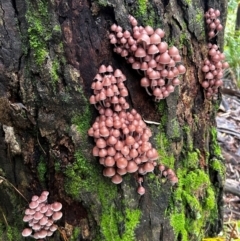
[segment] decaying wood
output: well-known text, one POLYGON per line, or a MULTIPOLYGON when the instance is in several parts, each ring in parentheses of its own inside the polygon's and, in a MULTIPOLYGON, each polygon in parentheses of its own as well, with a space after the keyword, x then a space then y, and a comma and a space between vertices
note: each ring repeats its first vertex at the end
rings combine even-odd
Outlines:
POLYGON ((228 192, 238 196, 240 196, 240 185, 239 181, 238 181, 231 179, 226 179, 224 187, 225 192, 228 192))
MULTIPOLYGON (((76 161, 75 152, 80 149, 91 165, 101 168, 96 160, 91 154, 94 140, 84 138, 73 123, 73 117, 80 115, 88 108, 88 100, 92 93, 91 84, 101 64, 110 64, 115 68, 120 68, 127 77, 127 87, 130 93, 129 104, 139 112, 143 118, 155 123, 165 122, 166 127, 160 131, 168 140, 166 156, 173 156, 173 167, 176 171, 185 168, 185 162, 191 152, 197 153, 199 160, 185 172, 190 173, 199 169, 207 175, 216 192, 217 217, 209 222, 205 219, 206 226, 201 228, 201 234, 187 233, 189 240, 197 241, 203 233, 212 236, 221 230, 222 181, 217 172, 208 166, 209 161, 216 157, 215 150, 211 143, 211 128, 215 126, 215 114, 213 106, 219 102, 207 100, 200 83, 203 79, 202 64, 207 55, 207 38, 205 34, 204 11, 210 7, 218 8, 221 12, 223 26, 225 22, 227 1, 204 0, 188 2, 184 0, 178 1, 152 0, 146 1, 145 12, 138 1, 122 1, 118 0, 100 1, 53 0, 49 1, 31 0, 20 0, 8 1, 0 0, 0 39, 1 43, 0 54, 0 172, 30 200, 33 194, 39 194, 44 188, 51 191, 51 199, 61 201, 64 205, 64 218, 60 224, 64 228, 66 224, 81 228, 80 240, 95 240, 100 237, 104 240, 111 240, 104 236, 101 225, 103 205, 95 192, 81 190, 77 198, 70 197, 64 188, 67 178, 64 172, 68 166, 74 165, 76 161), (181 86, 165 100, 162 101, 165 113, 161 113, 158 106, 146 93, 139 83, 142 76, 131 69, 124 59, 114 54, 108 38, 111 24, 116 23, 129 30, 128 14, 136 15, 141 26, 150 19, 154 28, 161 27, 166 33, 166 41, 170 44, 178 46, 187 71, 182 80, 181 86), (5 133, 2 125, 14 127, 14 139, 18 140, 21 153, 14 153, 10 143, 5 142, 5 133), (46 165, 45 182, 41 183, 36 167, 43 161, 46 165), (60 165, 60 171, 56 171, 56 164, 60 165)), ((181 240, 182 233, 175 234, 168 211, 171 206, 185 205, 179 200, 172 201, 172 194, 177 187, 172 188, 168 182, 159 186, 147 176, 145 184, 146 194, 140 197, 136 192, 138 184, 134 175, 130 175, 117 189, 118 196, 110 204, 121 214, 127 209, 140 209, 141 217, 135 231, 133 239, 140 241, 166 241, 181 240)), ((9 225, 14 224, 13 207, 20 217, 23 213, 25 203, 9 193, 8 189, 0 184, 0 206, 7 219, 9 225)), ((191 220, 196 220, 197 213, 187 205, 184 212, 176 215, 184 215, 191 220)), ((115 231, 120 237, 125 230, 124 220, 119 220, 115 231)), ((155 136, 160 132, 157 125, 151 125, 153 135, 152 144, 157 145, 155 136)), ((223 33, 219 33, 214 40, 222 49, 223 43, 223 33)), ((204 186, 194 194, 200 201, 205 194, 204 186)), ((94 108, 90 108, 92 124, 97 114, 94 108)), ((52 239, 60 240, 60 234, 52 239)), ((106 182, 105 176, 100 181, 106 182)), ((88 178, 83 176, 83 180, 88 178)))

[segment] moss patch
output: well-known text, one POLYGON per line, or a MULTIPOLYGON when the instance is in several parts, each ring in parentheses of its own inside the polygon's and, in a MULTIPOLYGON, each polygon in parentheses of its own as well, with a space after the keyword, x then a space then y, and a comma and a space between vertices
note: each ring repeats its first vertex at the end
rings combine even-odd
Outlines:
POLYGON ((42 185, 45 186, 45 176, 47 172, 47 165, 43 158, 40 158, 40 162, 38 163, 37 168, 38 177, 42 185))
POLYGON ((160 102, 158 106, 158 110, 161 114, 161 122, 158 128, 158 132, 156 136, 155 137, 156 144, 156 148, 160 157, 160 163, 165 165, 170 168, 174 168, 175 159, 173 153, 171 153, 171 143, 169 139, 167 137, 165 133, 165 127, 167 123, 168 120, 167 115, 166 103, 164 102, 160 102))
POLYGON ((95 240, 104 240, 108 241, 113 240, 115 241, 122 240, 128 241, 135 240, 134 230, 139 222, 141 214, 140 210, 136 209, 127 209, 123 203, 116 207, 115 203, 119 203, 119 195, 117 190, 117 186, 112 183, 110 179, 102 176, 102 167, 95 158, 92 157, 91 153, 85 152, 90 148, 88 138, 87 132, 90 127, 91 115, 90 107, 86 98, 82 94, 85 104, 84 113, 77 115, 72 120, 75 125, 77 125, 77 129, 81 135, 82 139, 82 144, 80 149, 76 153, 74 162, 66 167, 65 174, 66 175, 65 188, 66 192, 76 200, 81 201, 85 193, 93 195, 95 200, 93 205, 88 206, 92 213, 97 212, 95 217, 99 222, 99 231, 95 240))
POLYGON ((210 139, 211 137, 210 143, 211 153, 213 153, 213 155, 217 158, 222 158, 221 148, 220 147, 217 140, 217 131, 215 127, 212 127, 210 130, 210 139))
POLYGON ((153 7, 152 4, 150 4, 148 0, 137 0, 137 7, 135 10, 133 16, 140 20, 141 20, 143 25, 146 26, 148 25, 154 27, 158 25, 160 21, 160 19, 155 12, 153 7))
POLYGON ((182 241, 186 241, 195 240, 193 241, 201 240, 205 235, 204 231, 206 230, 208 223, 214 222, 214 218, 216 218, 217 214, 216 204, 217 200, 214 192, 214 188, 210 182, 209 175, 202 170, 198 169, 189 172, 185 169, 179 169, 177 173, 179 180, 178 186, 173 195, 173 201, 170 208, 171 212, 171 216, 170 221, 176 235, 176 239, 180 237, 182 241))
POLYGON ((27 6, 28 8, 26 16, 27 21, 29 26, 28 27, 28 33, 30 46, 33 51, 34 49, 34 56, 38 65, 42 64, 45 59, 46 58, 48 53, 47 46, 47 42, 50 38, 51 34, 49 28, 47 27, 49 24, 50 19, 48 13, 48 3, 45 1, 39 0, 36 6, 30 1, 27 2, 27 6))
MULTIPOLYGON (((33 55, 35 63, 38 67, 40 67, 39 71, 43 71, 43 76, 47 71, 50 78, 54 84, 59 80, 59 76, 60 66, 65 61, 63 55, 58 55, 53 51, 50 51, 49 47, 51 40, 51 45, 54 45, 54 49, 58 49, 58 53, 63 53, 62 43, 58 40, 61 38, 61 29, 59 24, 53 24, 54 20, 52 14, 49 9, 48 2, 49 1, 43 0, 36 1, 38 2, 27 1, 27 7, 26 18, 28 25, 27 33, 28 43, 27 45, 30 46, 30 53, 33 55), (50 52, 52 53, 50 57, 50 52)), ((26 39, 25 35, 23 38, 26 39)))

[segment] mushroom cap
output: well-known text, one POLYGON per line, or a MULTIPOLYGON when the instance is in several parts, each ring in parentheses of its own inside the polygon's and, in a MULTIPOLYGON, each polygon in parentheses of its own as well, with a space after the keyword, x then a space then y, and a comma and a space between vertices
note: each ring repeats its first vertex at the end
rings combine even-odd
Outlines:
POLYGON ((33 209, 37 208, 39 204, 37 201, 32 201, 29 205, 30 208, 33 209))
POLYGON ((169 64, 169 63, 171 59, 171 58, 167 52, 165 52, 161 54, 159 58, 159 61, 158 62, 162 64, 169 64))
POLYGON ((115 174, 111 179, 111 181, 115 184, 120 184, 121 183, 123 179, 122 179, 121 175, 117 174, 115 174))
POLYGON ((48 196, 49 194, 49 192, 47 191, 43 191, 41 195, 43 195, 48 196))
POLYGON ((147 172, 152 172, 154 169, 154 165, 152 163, 148 162, 147 161, 144 165, 144 170, 147 172))
POLYGON ((150 36, 150 43, 152 44, 156 44, 156 45, 160 43, 161 41, 161 36, 160 38, 159 34, 157 34, 156 32, 154 33, 150 36))
POLYGON ((126 168, 120 169, 121 168, 117 168, 117 173, 122 176, 126 174, 127 172, 126 168))
POLYGON ((148 68, 148 64, 146 62, 142 62, 141 65, 140 69, 143 71, 147 70, 148 68))
POLYGON ((162 29, 158 28, 155 30, 156 35, 157 33, 162 39, 164 37, 165 33, 162 29))
POLYGON ((182 64, 177 67, 179 72, 179 74, 184 74, 186 71, 186 69, 182 64))
POLYGON ((27 237, 31 235, 32 233, 32 229, 29 228, 25 228, 22 232, 22 236, 25 237, 27 237))
POLYGON ((32 229, 35 231, 37 231, 41 229, 41 225, 39 223, 35 223, 34 225, 33 223, 32 229))
POLYGON ((138 169, 138 165, 133 161, 129 161, 127 167, 127 172, 129 173, 133 173, 137 171, 138 169))
POLYGON ((107 156, 104 161, 104 165, 107 167, 111 167, 115 165, 115 161, 113 157, 109 156, 107 156))
POLYGON ((105 148, 107 146, 106 142, 103 138, 99 138, 96 142, 96 146, 99 148, 105 148))
POLYGON ((143 195, 145 194, 145 188, 141 186, 140 187, 139 186, 137 190, 138 194, 143 195))
POLYGON ((47 235, 47 230, 41 229, 38 233, 38 237, 41 238, 45 238, 47 235))
POLYGON ((37 203, 41 203, 46 202, 48 197, 46 195, 42 194, 41 195, 37 201, 39 202, 37 203))
POLYGON ((149 87, 150 85, 150 81, 147 77, 143 77, 141 80, 141 86, 144 87, 149 87))
POLYGON ((47 236, 52 236, 53 232, 49 230, 47 230, 47 236))
POLYGON ((63 214, 62 212, 58 211, 59 212, 54 212, 52 216, 52 219, 55 221, 59 220, 59 218, 60 220, 63 214))
POLYGON ((30 209, 26 209, 25 211, 25 215, 33 215, 35 212, 35 210, 30 209))
POLYGON ((60 211, 62 208, 62 204, 59 202, 53 202, 55 203, 51 204, 51 209, 55 212, 60 211))
POLYGON ((46 216, 44 216, 40 219, 39 224, 43 226, 44 225, 46 225, 48 221, 48 217, 46 216))
POLYGON ((169 48, 168 53, 170 56, 175 56, 179 55, 179 53, 178 49, 174 46, 173 46, 169 48))
POLYGON ((106 67, 106 71, 109 72, 113 72, 113 69, 111 65, 109 65, 106 67))
POLYGON ((23 222, 28 222, 33 219, 33 215, 25 215, 23 218, 23 222))
POLYGON ((135 57, 142 58, 146 56, 146 52, 142 47, 138 47, 135 53, 135 57))
POLYGON ((157 47, 158 47, 160 53, 162 53, 166 52, 168 48, 168 44, 166 42, 163 42, 159 43, 157 47))
POLYGON ((36 195, 32 196, 32 197, 31 201, 35 201, 34 202, 38 200, 39 198, 39 196, 36 195))
POLYGON ((105 73, 106 71, 106 66, 105 65, 102 65, 99 67, 99 71, 97 72, 101 73, 105 73))
POLYGON ((161 170, 161 172, 165 170, 166 169, 164 165, 163 164, 159 164, 159 168, 158 166, 159 170, 160 172, 161 170))
POLYGON ((205 79, 213 79, 214 77, 212 73, 210 72, 208 72, 205 77, 205 79))
POLYGON ((111 167, 105 167, 103 170, 103 175, 107 177, 111 177, 115 175, 116 173, 116 172, 115 168, 111 167))
POLYGON ((151 55, 153 55, 159 53, 159 50, 156 45, 152 44, 153 45, 149 46, 148 50, 148 54, 151 55))
POLYGON ((50 227, 50 231, 55 232, 57 229, 57 225, 56 224, 52 224, 50 227))
POLYGON ((136 61, 132 64, 132 68, 135 69, 140 69, 141 65, 141 63, 137 61, 136 61))
POLYGON ((147 45, 151 44, 150 43, 150 37, 145 33, 143 33, 138 37, 137 42, 143 42, 147 45))
POLYGON ((40 220, 43 216, 43 214, 39 212, 36 212, 34 215, 34 219, 36 220, 40 220))
POLYGON ((128 162, 125 157, 121 157, 116 160, 116 165, 119 169, 123 169, 127 167, 128 163, 128 162))
POLYGON ((154 32, 153 28, 151 26, 147 26, 144 28, 147 33, 149 36, 153 34, 154 32))

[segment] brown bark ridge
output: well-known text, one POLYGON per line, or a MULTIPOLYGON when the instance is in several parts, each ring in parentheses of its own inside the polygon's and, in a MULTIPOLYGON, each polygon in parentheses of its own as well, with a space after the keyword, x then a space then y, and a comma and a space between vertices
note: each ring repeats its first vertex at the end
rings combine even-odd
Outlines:
MULTIPOLYGON (((210 7, 221 10, 221 22, 225 23, 227 1, 156 0, 126 1, 114 0, 84 1, 70 0, 0 0, 0 121, 1 125, 0 132, 0 240, 32 240, 21 236, 21 231, 25 225, 22 221, 23 213, 33 194, 39 195, 44 190, 49 190, 50 194, 49 202, 60 201, 63 205, 63 217, 59 223, 59 230, 47 240, 128 240, 147 241, 200 240, 204 237, 216 235, 222 228, 222 194, 224 175, 224 170, 220 152, 216 141, 215 120, 215 111, 219 101, 206 99, 200 83, 203 78, 201 66, 207 54, 207 39, 205 35, 204 12, 210 7), (174 169, 179 179, 179 183, 173 187, 155 171, 144 178, 145 195, 139 196, 136 191, 138 184, 134 175, 125 175, 123 183, 116 186, 108 179, 102 176, 102 167, 91 153, 94 144, 92 139, 87 136, 87 131, 97 115, 96 110, 89 104, 88 100, 92 93, 91 84, 101 64, 110 65, 120 69, 127 77, 127 87, 130 93, 129 104, 139 112, 144 119, 159 122, 161 126, 149 125, 153 133, 151 142, 159 150, 160 162, 174 169), (155 28, 160 27, 166 32, 165 41, 179 48, 187 71, 179 88, 165 100, 155 104, 139 85, 141 74, 132 70, 125 60, 114 53, 108 39, 111 24, 116 23, 126 29, 130 29, 128 14, 134 15, 142 26, 151 25, 155 28)), ((212 41, 222 46, 224 33, 219 33, 212 41)))

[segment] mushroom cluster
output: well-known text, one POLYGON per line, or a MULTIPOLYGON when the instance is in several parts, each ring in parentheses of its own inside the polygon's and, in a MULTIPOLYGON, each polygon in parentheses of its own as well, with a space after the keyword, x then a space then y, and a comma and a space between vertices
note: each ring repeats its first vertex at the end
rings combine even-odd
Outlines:
MULTIPOLYGON (((217 45, 212 43, 208 43, 208 58, 204 60, 204 64, 202 68, 202 70, 204 73, 204 81, 201 82, 202 86, 206 91, 206 97, 209 99, 213 96, 218 93, 218 88, 222 86, 223 84, 222 78, 224 69, 229 67, 228 63, 224 62, 225 58, 224 54, 220 51, 218 46, 217 45)), ((211 39, 216 36, 216 35, 222 28, 222 24, 221 26, 220 21, 218 18, 220 15, 220 11, 211 8, 206 12, 205 16, 209 31, 208 34, 209 38, 211 39)))
POLYGON ((25 215, 23 219, 24 222, 28 222, 28 224, 30 228, 25 228, 22 232, 22 236, 25 237, 31 236, 35 239, 42 239, 48 236, 51 236, 57 229, 57 225, 54 223, 58 220, 62 218, 62 212, 60 212, 62 205, 60 202, 55 202, 51 204, 48 204, 47 201, 49 193, 48 191, 43 191, 41 195, 40 196, 34 195, 32 198, 28 208, 25 211, 25 215))
POLYGON ((178 181, 178 179, 175 173, 171 168, 167 168, 165 165, 161 164, 158 166, 160 173, 160 177, 162 177, 162 176, 168 179, 171 184, 171 185, 175 185, 178 181))
POLYGON ((141 86, 145 88, 147 93, 154 96, 154 100, 158 102, 162 99, 167 97, 170 93, 174 91, 175 86, 179 85, 180 83, 178 76, 184 74, 186 71, 185 67, 181 64, 181 57, 178 50, 175 46, 169 47, 167 43, 162 40, 165 34, 163 30, 159 28, 154 30, 151 26, 138 26, 137 20, 133 16, 129 16, 129 20, 132 26, 132 34, 127 30, 123 31, 122 27, 115 24, 111 25, 111 32, 109 36, 110 43, 114 45, 114 51, 127 59, 127 62, 131 64, 133 69, 144 72, 144 76, 141 80, 141 86))
POLYGON ((217 34, 217 33, 223 29, 223 27, 219 18, 218 17, 220 16, 220 12, 221 11, 210 8, 205 14, 206 21, 209 31, 208 30, 208 35, 209 39, 210 39, 214 38, 217 34))
POLYGON ((92 86, 94 93, 90 98, 90 102, 96 106, 99 112, 99 114, 92 126, 88 131, 89 136, 95 137, 94 138, 96 145, 93 149, 93 155, 99 157, 100 164, 104 166, 103 175, 110 178, 113 183, 118 184, 122 182, 122 176, 128 173, 136 173, 143 175, 154 170, 154 168, 157 164, 158 154, 155 148, 153 148, 149 140, 152 134, 150 130, 135 109, 128 111, 129 105, 126 100, 126 97, 128 92, 123 82, 127 79, 125 77, 119 69, 113 71, 111 66, 106 67, 102 65, 99 69, 99 72, 94 79, 92 86), (107 97, 100 98, 101 93, 107 97), (107 92, 113 93, 108 96, 107 92), (104 84, 109 81, 109 85, 104 84))

